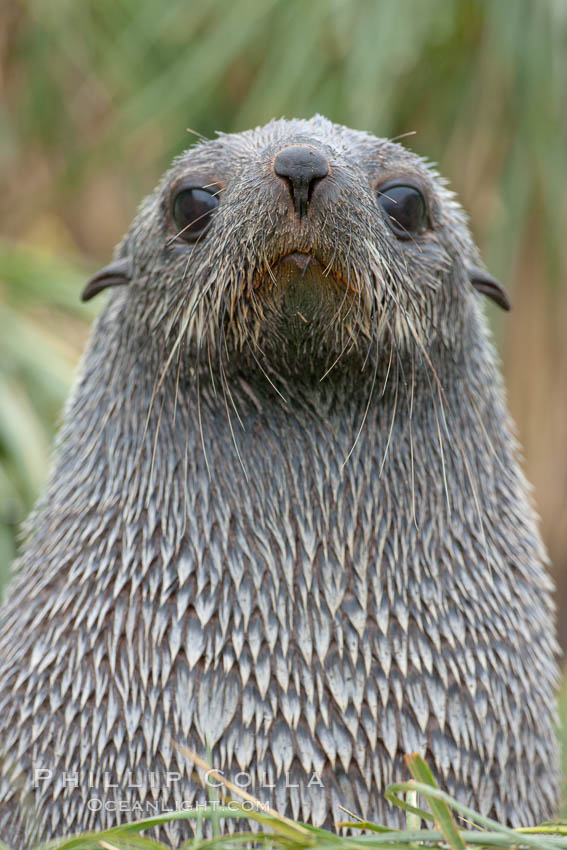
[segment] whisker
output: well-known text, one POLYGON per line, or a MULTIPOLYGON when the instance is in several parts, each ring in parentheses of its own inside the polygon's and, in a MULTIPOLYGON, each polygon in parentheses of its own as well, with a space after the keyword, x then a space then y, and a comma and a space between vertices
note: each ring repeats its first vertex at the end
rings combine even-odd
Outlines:
POLYGON ((379 338, 376 334, 376 354, 373 375, 366 405, 360 426, 350 450, 345 458, 341 467, 341 471, 345 467, 357 444, 363 429, 366 422, 376 381, 379 360, 378 356, 379 346, 379 338))
POLYGON ((404 138, 418 134, 416 130, 413 131, 408 131, 391 138, 388 139, 389 142, 393 143, 398 141, 404 138))
POLYGON ((394 400, 394 404, 387 440, 379 470, 378 477, 380 480, 382 477, 383 471, 388 453, 392 435, 397 412, 399 384, 399 367, 396 371, 396 379, 394 400))
POLYGON ((415 365, 412 358, 411 365, 411 386, 410 401, 409 424, 410 446, 411 489, 412 509, 412 516, 415 527, 419 532, 419 527, 417 522, 416 513, 415 482, 414 454, 413 431, 412 424, 414 403, 415 381, 415 365))
POLYGON ((203 141, 209 141, 208 137, 205 136, 199 132, 191 128, 186 128, 186 132, 187 132, 194 135, 203 141))
POLYGON ((212 481, 212 475, 205 444, 203 424, 201 405, 200 376, 200 367, 201 341, 199 338, 197 345, 196 370, 197 411, 198 424, 199 428, 200 440, 209 481, 212 481))
POLYGON ((282 400, 287 405, 287 400, 270 378, 268 374, 263 367, 257 357, 248 338, 246 338, 246 341, 251 354, 257 365, 260 370, 270 385, 277 394, 282 400))

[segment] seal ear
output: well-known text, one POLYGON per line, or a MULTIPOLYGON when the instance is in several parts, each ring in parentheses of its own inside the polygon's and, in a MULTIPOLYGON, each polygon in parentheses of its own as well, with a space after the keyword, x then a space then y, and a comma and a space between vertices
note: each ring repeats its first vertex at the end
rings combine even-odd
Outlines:
POLYGON ((100 270, 90 278, 82 292, 81 299, 84 303, 108 287, 113 286, 125 285, 130 282, 132 275, 131 263, 129 257, 125 257, 111 263, 100 270))
POLYGON ((504 310, 509 311, 511 308, 511 302, 509 297, 505 290, 499 282, 487 272, 479 267, 473 266, 469 266, 467 269, 470 281, 473 287, 478 291, 486 295, 504 310))

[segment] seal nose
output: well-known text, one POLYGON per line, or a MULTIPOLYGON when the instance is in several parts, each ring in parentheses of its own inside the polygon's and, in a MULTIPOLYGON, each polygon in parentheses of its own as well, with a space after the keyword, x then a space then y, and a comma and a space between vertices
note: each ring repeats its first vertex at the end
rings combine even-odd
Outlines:
POLYGON ((301 219, 306 215, 315 183, 329 175, 329 164, 326 158, 314 148, 302 145, 293 145, 282 149, 275 158, 273 164, 273 169, 276 174, 287 182, 292 198, 296 215, 301 219))

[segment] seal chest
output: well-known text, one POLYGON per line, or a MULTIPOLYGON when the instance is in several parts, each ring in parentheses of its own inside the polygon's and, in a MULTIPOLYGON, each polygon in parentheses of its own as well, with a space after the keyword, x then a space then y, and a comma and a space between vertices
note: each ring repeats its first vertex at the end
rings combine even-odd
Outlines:
MULTIPOLYGON (((287 815, 329 827, 341 819, 339 803, 366 818, 397 825, 397 814, 382 798, 387 783, 406 778, 402 754, 417 751, 428 760, 443 787, 470 805, 516 826, 553 817, 559 788, 553 695, 558 681, 551 586, 535 518, 519 463, 478 292, 508 308, 507 294, 483 268, 456 200, 430 165, 400 145, 317 118, 280 122, 200 144, 178 158, 140 210, 112 264, 90 279, 84 298, 112 286, 109 302, 97 321, 59 435, 52 477, 29 522, 27 539, 0 620, 0 834, 14 845, 118 822, 142 816, 203 798, 202 788, 172 741, 211 757, 214 766, 287 815)), ((187 822, 163 828, 172 845, 190 833, 187 822)))

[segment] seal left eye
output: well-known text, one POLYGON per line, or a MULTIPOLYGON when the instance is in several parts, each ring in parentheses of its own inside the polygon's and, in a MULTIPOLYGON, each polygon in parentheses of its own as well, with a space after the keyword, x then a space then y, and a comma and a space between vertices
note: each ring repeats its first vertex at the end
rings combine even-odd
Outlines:
POLYGON ((172 215, 179 232, 178 236, 188 242, 194 241, 209 226, 212 214, 218 205, 218 198, 207 190, 198 188, 184 188, 175 195, 172 206, 172 215))
POLYGON ((401 239, 411 238, 412 235, 423 233, 428 227, 427 207, 423 194, 415 187, 410 185, 389 183, 378 187, 377 192, 378 200, 386 215, 387 222, 397 237, 401 239))

